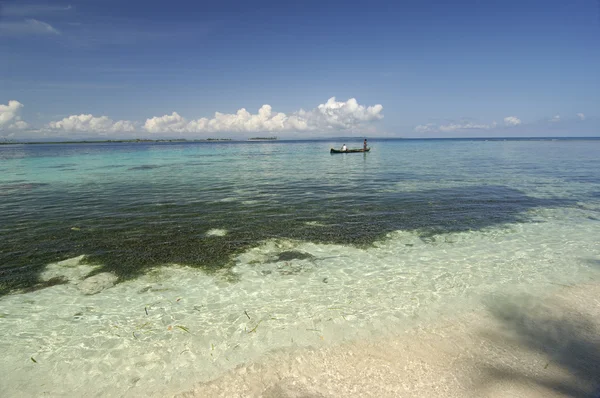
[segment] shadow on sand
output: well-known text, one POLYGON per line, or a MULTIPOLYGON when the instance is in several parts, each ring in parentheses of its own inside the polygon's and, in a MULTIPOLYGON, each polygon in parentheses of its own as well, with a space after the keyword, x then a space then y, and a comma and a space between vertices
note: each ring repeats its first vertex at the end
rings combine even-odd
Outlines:
POLYGON ((521 352, 531 354, 522 357, 536 361, 532 368, 531 363, 525 365, 522 359, 515 358, 513 363, 500 363, 488 360, 481 364, 483 380, 480 385, 482 395, 486 395, 485 391, 498 390, 498 385, 521 386, 530 391, 544 392, 539 396, 600 397, 600 323, 597 318, 600 314, 600 299, 591 302, 555 303, 550 301, 528 298, 500 300, 488 305, 490 312, 499 323, 500 327, 496 330, 483 332, 485 339, 491 343, 515 352, 521 352), (576 308, 586 308, 591 309, 584 314, 576 308))

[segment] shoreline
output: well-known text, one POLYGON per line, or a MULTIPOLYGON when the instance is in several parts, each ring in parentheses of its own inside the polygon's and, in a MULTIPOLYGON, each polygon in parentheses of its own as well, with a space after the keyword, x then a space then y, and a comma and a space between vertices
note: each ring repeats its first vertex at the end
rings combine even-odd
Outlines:
POLYGON ((258 361, 242 365, 207 383, 199 383, 194 389, 174 395, 180 397, 220 396, 225 397, 340 397, 363 396, 392 397, 507 397, 599 397, 600 388, 600 281, 560 287, 543 296, 524 295, 489 297, 477 306, 458 315, 423 324, 396 335, 317 348, 303 348, 268 353, 258 361))

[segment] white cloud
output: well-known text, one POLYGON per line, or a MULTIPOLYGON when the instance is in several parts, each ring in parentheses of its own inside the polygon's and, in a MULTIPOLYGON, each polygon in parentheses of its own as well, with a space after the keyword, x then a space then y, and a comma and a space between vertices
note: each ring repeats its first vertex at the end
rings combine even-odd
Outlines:
POLYGON ((417 125, 414 130, 416 132, 421 133, 432 132, 436 132, 439 130, 438 129, 437 125, 430 123, 429 123, 425 125, 417 125))
POLYGON ((27 19, 23 21, 16 21, 0 23, 0 35, 60 35, 61 33, 56 28, 45 22, 34 19, 27 19))
POLYGON ((61 33, 49 24, 45 22, 34 19, 28 19, 25 21, 29 28, 32 33, 49 34, 53 34, 58 35, 61 33))
POLYGON ((269 132, 295 132, 325 130, 349 130, 383 118, 382 111, 382 105, 377 105, 366 107, 357 103, 356 99, 352 98, 345 102, 336 101, 334 96, 325 103, 310 111, 300 110, 290 114, 273 111, 271 105, 264 105, 259 109, 257 114, 252 114, 243 107, 234 114, 225 114, 217 112, 212 119, 204 118, 189 121, 175 112, 171 114, 147 119, 144 125, 145 130, 153 133, 176 132, 180 133, 189 132, 238 132, 242 133, 269 132))
POLYGON ((585 115, 582 113, 577 113, 577 117, 581 120, 583 120, 581 121, 585 120, 585 115))
POLYGON ((10 100, 7 105, 0 104, 0 127, 7 125, 11 121, 16 118, 19 111, 23 106, 19 101, 14 100, 10 100))
POLYGON ((486 124, 478 124, 469 122, 467 123, 458 123, 460 124, 452 123, 447 125, 443 125, 439 127, 441 132, 453 132, 459 130, 486 130, 495 127, 495 123, 490 125, 486 124))
POLYGON ((122 120, 115 122, 106 116, 95 117, 90 114, 83 114, 79 115, 72 115, 61 120, 50 122, 46 127, 52 130, 59 130, 67 132, 87 132, 100 133, 123 132, 130 132, 135 130, 135 124, 130 121, 122 120))
POLYGON ((165 115, 161 117, 154 117, 150 119, 147 119, 144 125, 144 129, 150 132, 161 132, 166 131, 183 132, 188 131, 188 124, 192 122, 188 122, 176 112, 174 112, 170 115, 165 115))
POLYGON ((22 121, 18 114, 23 106, 19 101, 14 100, 10 100, 7 105, 0 104, 0 130, 19 130, 27 128, 29 126, 26 122, 22 121))
POLYGON ((25 129, 29 127, 29 124, 26 122, 21 120, 17 120, 16 122, 8 126, 10 127, 7 128, 17 130, 21 130, 25 129))
POLYGON ((497 126, 496 122, 492 122, 491 124, 479 124, 471 122, 467 122, 457 123, 452 122, 444 125, 439 125, 431 123, 424 125, 420 125, 416 126, 414 130, 419 133, 434 132, 440 132, 444 133, 460 131, 465 130, 488 130, 497 126))
POLYGON ((513 127, 520 125, 522 123, 520 119, 514 116, 509 116, 504 118, 504 123, 506 126, 513 127))
POLYGON ((63 6, 40 4, 7 4, 2 7, 2 12, 5 17, 21 17, 33 15, 44 15, 71 10, 73 8, 71 5, 63 6))
POLYGON ((556 115, 549 120, 549 121, 553 123, 557 123, 560 122, 561 118, 560 120, 560 115, 556 115))

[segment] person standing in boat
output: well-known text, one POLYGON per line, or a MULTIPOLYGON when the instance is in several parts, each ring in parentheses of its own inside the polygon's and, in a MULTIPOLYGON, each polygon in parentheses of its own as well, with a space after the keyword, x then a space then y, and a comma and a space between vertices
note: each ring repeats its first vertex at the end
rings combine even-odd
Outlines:
POLYGON ((347 147, 346 144, 343 144, 341 150, 341 151, 345 151, 343 152, 347 151, 347 147))
POLYGON ((367 140, 366 138, 364 139, 363 150, 365 150, 366 152, 367 148, 367 140))

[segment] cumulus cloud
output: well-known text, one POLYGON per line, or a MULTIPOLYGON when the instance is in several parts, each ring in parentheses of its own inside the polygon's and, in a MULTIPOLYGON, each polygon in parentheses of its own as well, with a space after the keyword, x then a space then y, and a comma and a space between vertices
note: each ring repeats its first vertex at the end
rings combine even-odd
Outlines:
POLYGON ((8 126, 9 129, 21 130, 25 129, 29 127, 29 125, 27 122, 20 120, 18 120, 14 123, 8 126))
POLYGON ((115 122, 106 116, 95 117, 90 114, 83 114, 79 115, 72 115, 61 120, 50 122, 46 127, 52 130, 59 130, 67 132, 84 132, 101 133, 124 132, 130 132, 135 130, 135 124, 130 121, 122 120, 115 122))
POLYGON ((7 105, 0 104, 0 130, 19 130, 27 128, 29 126, 27 122, 22 121, 19 115, 20 110, 24 106, 18 101, 14 100, 10 100, 7 105))
POLYGON ((549 121, 553 123, 557 123, 561 121, 560 115, 554 115, 556 116, 552 117, 549 121))
POLYGON ((583 120, 581 121, 585 120, 585 115, 582 113, 577 113, 577 117, 581 120, 583 120))
POLYGON ((325 103, 310 111, 301 110, 288 114, 273 111, 271 105, 263 105, 255 115, 243 108, 232 114, 215 113, 213 118, 202 118, 195 120, 187 120, 176 112, 171 114, 147 119, 144 125, 146 131, 154 133, 175 132, 179 133, 224 132, 254 133, 259 132, 293 132, 339 130, 349 130, 383 118, 381 105, 367 106, 361 105, 353 98, 341 103, 332 97, 325 103))
POLYGON ((34 19, 27 19, 23 21, 13 21, 0 23, 0 34, 3 35, 60 35, 61 33, 56 28, 45 22, 34 19))
POLYGON ((10 100, 7 105, 0 104, 0 126, 4 126, 16 118, 19 111, 23 106, 19 101, 14 100, 10 100))
POLYGON ((514 116, 509 116, 504 118, 504 123, 506 126, 513 127, 520 125, 522 123, 520 119, 514 116))

